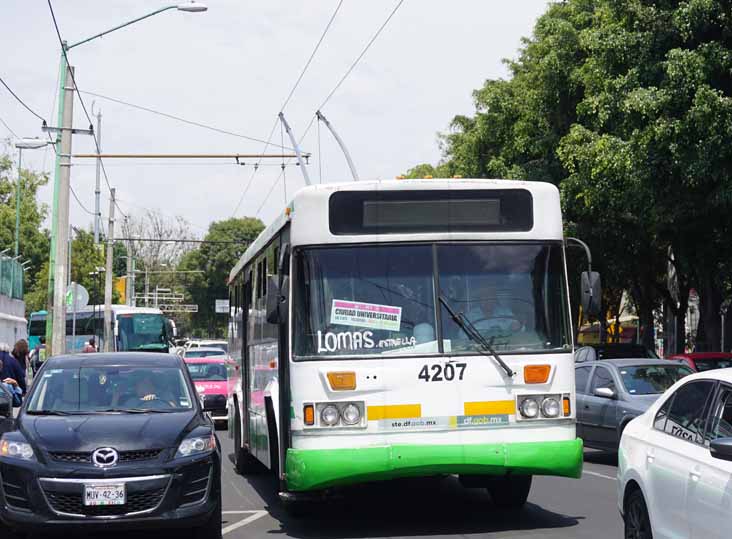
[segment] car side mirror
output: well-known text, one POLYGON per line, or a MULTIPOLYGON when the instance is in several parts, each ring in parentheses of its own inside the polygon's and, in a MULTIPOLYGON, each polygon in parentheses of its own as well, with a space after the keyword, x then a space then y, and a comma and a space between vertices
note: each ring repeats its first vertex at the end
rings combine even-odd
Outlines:
POLYGON ((727 437, 725 438, 721 438, 711 441, 710 446, 710 452, 712 457, 716 458, 721 460, 732 461, 732 437, 727 437))
POLYGON ((0 417, 11 418, 13 414, 13 398, 9 391, 5 387, 0 384, 0 417))
POLYGON ((601 387, 594 390, 594 395, 598 397, 610 399, 616 399, 616 392, 612 389, 608 387, 601 387))
POLYGON ((268 277, 267 292, 267 307, 266 305, 267 322, 271 324, 277 324, 281 323, 287 319, 287 296, 281 291, 287 290, 289 281, 287 277, 282 278, 281 287, 280 284, 275 276, 268 277))
POLYGON ((584 315, 597 317, 601 312, 602 291, 600 274, 597 272, 588 272, 586 271, 581 273, 581 303, 584 315))

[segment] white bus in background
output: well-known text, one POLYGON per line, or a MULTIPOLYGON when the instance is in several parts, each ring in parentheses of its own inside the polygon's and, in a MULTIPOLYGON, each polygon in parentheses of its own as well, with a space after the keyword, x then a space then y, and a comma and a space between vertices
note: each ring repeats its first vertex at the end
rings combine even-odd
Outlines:
MULTIPOLYGON (((115 340, 114 351, 131 351, 168 352, 173 338, 173 330, 169 319, 157 308, 135 307, 124 305, 112 305, 112 317, 115 340)), ((93 336, 98 350, 104 350, 104 305, 89 305, 75 312, 68 311, 66 317, 66 353, 74 353, 82 351, 85 344, 93 336)), ((46 331, 46 311, 40 311, 31 315, 29 327, 29 343, 33 348, 46 331)))
POLYGON ((432 179, 321 185, 300 190, 283 213, 253 243, 230 274, 230 354, 239 363, 242 381, 230 395, 229 433, 234 439, 236 469, 245 474, 263 464, 278 475, 281 499, 292 509, 319 492, 343 485, 411 476, 458 474, 465 485, 487 487, 496 505, 513 508, 525 504, 533 474, 579 477, 582 469, 582 441, 576 437, 573 349, 559 192, 552 184, 500 180, 432 179))

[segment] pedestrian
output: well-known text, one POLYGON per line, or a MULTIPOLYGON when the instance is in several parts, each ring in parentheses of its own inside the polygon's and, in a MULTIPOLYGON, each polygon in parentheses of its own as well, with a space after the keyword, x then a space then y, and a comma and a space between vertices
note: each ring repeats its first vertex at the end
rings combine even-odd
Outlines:
POLYGON ((26 390, 26 379, 25 372, 15 358, 10 353, 10 346, 6 343, 0 343, 0 359, 3 363, 3 367, 0 371, 0 380, 4 381, 9 379, 16 383, 25 395, 26 390))
POLYGON ((27 341, 23 339, 19 339, 21 340, 17 341, 12 351, 12 355, 21 366, 25 372, 27 372, 29 361, 29 349, 27 341))
MULTIPOLYGON (((22 403, 22 391, 19 386, 19 385, 15 379, 9 377, 5 378, 0 378, 0 387, 2 387, 9 392, 12 396, 12 403, 13 407, 20 407, 22 403)), ((0 358, 0 372, 2 372, 4 367, 4 362, 0 358)))
POLYGON ((95 339, 94 337, 90 337, 89 341, 86 343, 82 351, 82 353, 92 353, 97 352, 97 350, 95 344, 95 339))
POLYGON ((41 336, 39 339, 39 344, 34 347, 30 354, 31 369, 34 376, 38 370, 46 359, 46 353, 45 336, 41 336))

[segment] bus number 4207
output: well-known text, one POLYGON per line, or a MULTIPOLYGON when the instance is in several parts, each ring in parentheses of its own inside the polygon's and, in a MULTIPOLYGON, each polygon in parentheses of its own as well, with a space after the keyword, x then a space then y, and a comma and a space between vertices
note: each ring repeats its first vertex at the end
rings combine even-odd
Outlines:
POLYGON ((424 365, 420 371, 418 378, 428 382, 453 381, 457 377, 458 380, 463 380, 464 374, 467 364, 465 363, 448 363, 443 366, 442 364, 424 365))

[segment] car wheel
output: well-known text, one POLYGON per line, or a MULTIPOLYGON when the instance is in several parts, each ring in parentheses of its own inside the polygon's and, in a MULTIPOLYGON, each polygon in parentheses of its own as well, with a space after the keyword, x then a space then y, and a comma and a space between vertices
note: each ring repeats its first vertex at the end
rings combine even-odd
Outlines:
POLYGON ((261 469, 257 460, 246 450, 242 446, 241 422, 239 412, 235 412, 234 437, 234 467, 237 474, 243 475, 255 473, 261 469))
POLYGON ((219 489, 216 506, 209 518, 203 525, 194 529, 192 535, 193 539, 222 539, 222 508, 221 493, 219 489))
POLYGON ((487 489, 491 496, 494 505, 502 509, 517 510, 522 508, 525 504, 528 498, 532 482, 532 476, 510 476, 499 478, 492 480, 487 489))
POLYGON ((624 518, 624 537, 627 539, 652 539, 652 531, 647 507, 641 490, 635 490, 628 498, 625 503, 624 518))

